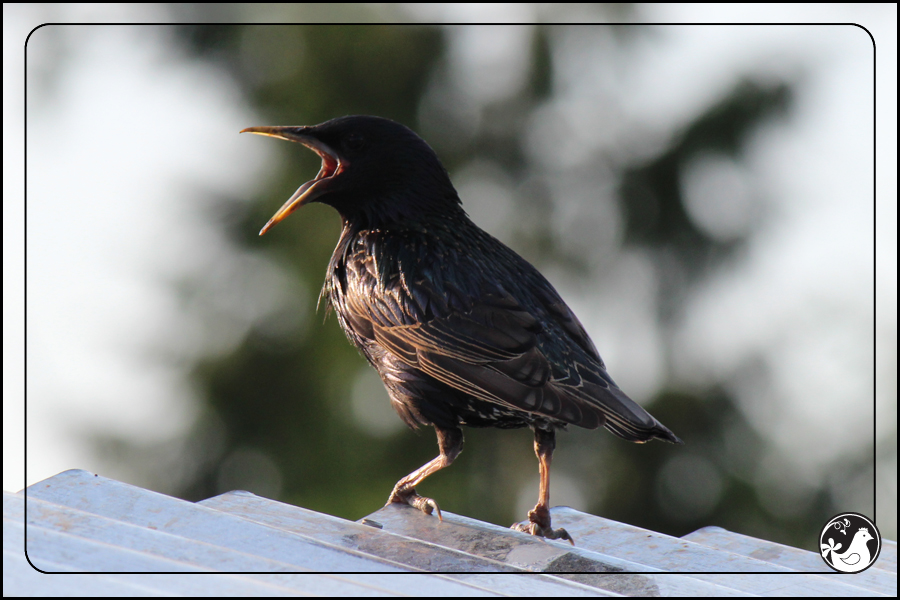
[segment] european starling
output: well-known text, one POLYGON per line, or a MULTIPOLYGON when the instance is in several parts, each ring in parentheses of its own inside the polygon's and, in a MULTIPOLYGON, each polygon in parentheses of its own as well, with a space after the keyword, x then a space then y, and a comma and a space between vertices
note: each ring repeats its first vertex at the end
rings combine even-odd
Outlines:
POLYGON ((590 429, 602 426, 625 440, 643 442, 656 438, 677 444, 682 441, 617 387, 580 322, 548 281, 530 263, 470 221, 443 165, 431 147, 409 128, 387 119, 369 116, 343 116, 315 126, 251 127, 243 131, 301 143, 321 156, 322 166, 315 178, 301 186, 260 231, 260 236, 295 210, 308 202, 321 202, 337 209, 344 225, 328 268, 321 296, 335 311, 343 331, 380 375, 396 412, 409 427, 435 426, 440 455, 397 482, 387 502, 407 503, 429 514, 440 510, 434 500, 420 496, 415 489, 426 477, 451 464, 463 449, 462 427, 533 428, 540 473, 539 501, 526 520, 512 528, 553 539, 572 539, 564 529, 552 529, 549 508, 549 472, 556 431, 570 424, 590 429))

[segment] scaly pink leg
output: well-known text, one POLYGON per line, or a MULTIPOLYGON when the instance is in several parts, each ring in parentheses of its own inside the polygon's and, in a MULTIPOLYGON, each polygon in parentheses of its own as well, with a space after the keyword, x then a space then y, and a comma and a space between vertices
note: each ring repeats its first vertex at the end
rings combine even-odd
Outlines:
POLYGON ((536 427, 534 448, 539 461, 540 482, 539 495, 539 500, 535 507, 528 514, 528 521, 514 524, 511 528, 515 530, 550 539, 560 539, 567 540, 574 545, 574 540, 564 528, 552 529, 549 508, 549 488, 550 466, 555 445, 555 430, 544 430, 536 427))
POLYGON ((393 503, 406 503, 430 515, 437 510, 438 517, 442 520, 440 508, 434 500, 421 496, 416 492, 415 487, 431 474, 450 465, 463 449, 463 437, 462 432, 459 428, 445 429, 435 426, 440 454, 434 459, 398 481, 393 490, 386 505, 393 503))

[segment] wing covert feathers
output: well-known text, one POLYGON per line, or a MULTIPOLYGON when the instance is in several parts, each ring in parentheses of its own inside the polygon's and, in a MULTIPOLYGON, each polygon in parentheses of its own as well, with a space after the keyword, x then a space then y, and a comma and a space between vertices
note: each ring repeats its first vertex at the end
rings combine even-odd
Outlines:
POLYGON ((620 390, 613 381, 580 322, 547 281, 518 255, 513 255, 524 264, 522 282, 515 296, 501 287, 489 273, 468 272, 450 277, 434 268, 423 275, 403 270, 401 264, 390 265, 363 243, 357 261, 346 255, 346 272, 339 281, 326 284, 334 304, 341 304, 340 315, 359 337, 375 342, 406 364, 455 389, 486 402, 591 429, 602 426, 626 440, 641 442, 654 438, 681 443, 675 435, 620 390))

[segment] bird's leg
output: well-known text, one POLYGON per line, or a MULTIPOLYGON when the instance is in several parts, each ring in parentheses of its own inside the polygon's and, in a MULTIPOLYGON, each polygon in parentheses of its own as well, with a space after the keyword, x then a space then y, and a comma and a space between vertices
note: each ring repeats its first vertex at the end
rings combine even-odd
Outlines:
POLYGON ((457 427, 445 429, 435 425, 440 453, 437 457, 397 482, 386 505, 393 503, 406 503, 430 515, 435 510, 442 521, 440 508, 434 500, 421 496, 416 492, 415 487, 431 474, 450 465, 461 452, 463 445, 463 437, 462 430, 457 427))
POLYGON ((550 466, 555 445, 555 430, 546 430, 534 427, 535 437, 534 448, 539 461, 540 484, 539 491, 539 500, 535 507, 528 514, 528 521, 514 524, 511 529, 551 539, 560 539, 567 540, 574 545, 574 540, 566 530, 562 528, 554 530, 551 526, 551 516, 549 510, 549 488, 550 466))

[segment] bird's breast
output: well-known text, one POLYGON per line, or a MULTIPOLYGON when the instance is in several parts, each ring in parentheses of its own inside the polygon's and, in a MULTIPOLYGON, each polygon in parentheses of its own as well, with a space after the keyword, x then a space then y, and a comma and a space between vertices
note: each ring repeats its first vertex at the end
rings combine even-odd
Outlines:
POLYGON ((338 316, 340 324, 353 342, 359 344, 356 336, 374 340, 373 325, 387 327, 419 324, 447 311, 446 303, 436 299, 443 294, 443 277, 435 275, 448 265, 432 252, 439 244, 429 244, 421 236, 378 230, 367 230, 344 236, 336 249, 330 265, 326 285, 328 297, 338 316))

